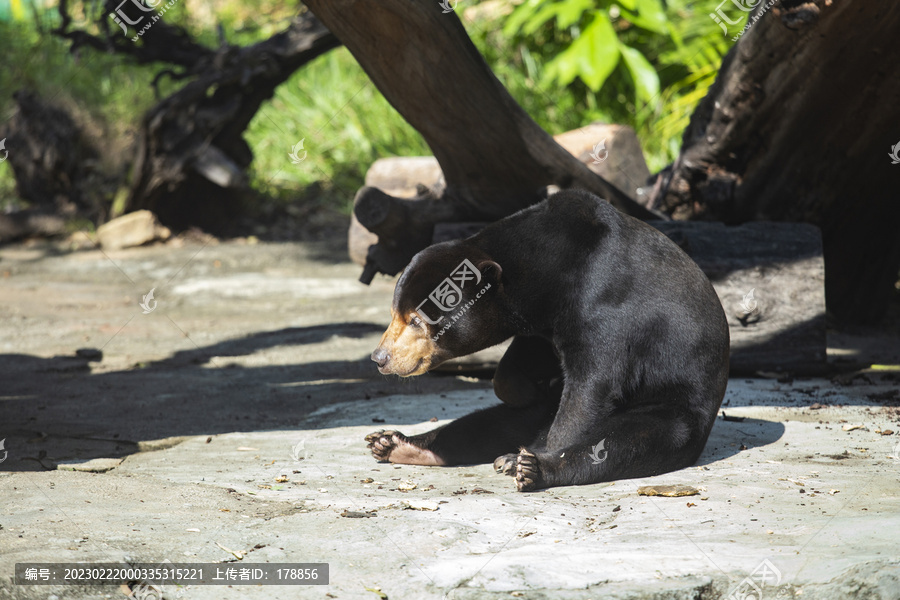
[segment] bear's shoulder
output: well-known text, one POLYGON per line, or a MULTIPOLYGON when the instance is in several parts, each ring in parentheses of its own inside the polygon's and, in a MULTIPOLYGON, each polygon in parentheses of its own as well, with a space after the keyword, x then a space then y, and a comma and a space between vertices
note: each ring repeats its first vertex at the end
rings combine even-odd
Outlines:
POLYGON ((565 190, 551 196, 546 200, 547 216, 564 221, 574 221, 597 226, 602 225, 607 226, 612 225, 620 220, 620 213, 608 202, 588 192, 580 190, 565 190))

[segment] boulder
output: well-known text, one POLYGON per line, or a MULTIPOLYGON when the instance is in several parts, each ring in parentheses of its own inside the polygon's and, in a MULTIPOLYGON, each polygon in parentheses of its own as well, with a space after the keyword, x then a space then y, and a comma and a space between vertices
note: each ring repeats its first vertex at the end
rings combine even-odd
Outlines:
POLYGON ((138 210, 112 220, 100 226, 97 231, 98 240, 104 249, 112 250, 137 246, 158 240, 167 240, 171 235, 171 231, 160 223, 155 215, 147 210, 138 210))

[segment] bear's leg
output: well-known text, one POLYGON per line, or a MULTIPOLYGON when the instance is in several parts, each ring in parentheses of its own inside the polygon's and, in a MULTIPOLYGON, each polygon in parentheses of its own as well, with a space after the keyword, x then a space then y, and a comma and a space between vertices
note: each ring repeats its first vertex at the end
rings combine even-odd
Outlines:
POLYGON ((640 411, 614 413, 602 421, 590 435, 582 434, 582 439, 563 447, 546 446, 520 449, 516 463, 516 482, 518 491, 529 491, 557 486, 578 485, 650 476, 685 468, 695 463, 703 449, 714 419, 698 419, 686 410, 676 410, 669 407, 652 410, 642 407, 640 411))
POLYGON ((374 457, 381 462, 423 465, 451 465, 489 463, 502 454, 515 452, 522 446, 534 443, 544 437, 555 415, 556 407, 553 403, 543 403, 523 408, 512 408, 505 405, 495 406, 475 412, 436 429, 423 434, 408 437, 397 431, 378 431, 366 437, 374 457))
POLYGON ((538 337, 516 336, 499 362, 493 381, 494 390, 497 397, 509 406, 518 407, 530 406, 550 399, 558 403, 562 390, 550 390, 557 380, 561 381, 562 372, 559 360, 549 341, 538 337))

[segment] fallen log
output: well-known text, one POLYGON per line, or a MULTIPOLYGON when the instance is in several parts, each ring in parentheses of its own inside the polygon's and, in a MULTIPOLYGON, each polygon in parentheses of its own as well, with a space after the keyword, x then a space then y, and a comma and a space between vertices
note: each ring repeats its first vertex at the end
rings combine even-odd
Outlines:
POLYGON ((34 236, 43 238, 60 236, 65 234, 65 219, 59 215, 30 209, 26 209, 7 214, 0 214, 0 244, 6 243, 34 236))
POLYGON ((826 368, 825 294, 825 271, 820 229, 811 224, 755 222, 731 227, 717 222, 650 222, 682 247, 709 277, 725 309, 731 336, 731 374, 753 374, 764 371, 809 375, 822 373, 826 368))

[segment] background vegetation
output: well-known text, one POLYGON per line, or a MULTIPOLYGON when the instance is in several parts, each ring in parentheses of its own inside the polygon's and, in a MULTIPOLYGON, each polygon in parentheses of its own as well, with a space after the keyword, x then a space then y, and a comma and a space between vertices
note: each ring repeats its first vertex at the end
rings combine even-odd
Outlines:
MULTIPOLYGON (((492 69, 514 97, 541 126, 555 134, 596 121, 622 123, 636 128, 652 172, 664 167, 677 155, 681 134, 696 103, 704 96, 731 41, 709 17, 721 0, 546 0, 462 2, 455 9, 492 69)), ((287 201, 312 190, 345 212, 369 165, 377 158, 393 155, 418 155, 431 153, 422 139, 390 106, 344 48, 329 53, 297 72, 258 113, 246 135, 255 156, 252 172, 254 186, 264 194, 287 201), (308 156, 300 166, 291 164, 288 153, 301 138, 308 156)), ((49 33, 57 21, 54 1, 0 0, 0 52, 5 66, 0 71, 0 115, 5 121, 13 110, 12 93, 24 86, 66 107, 107 146, 121 146, 124 157, 142 114, 156 102, 150 82, 162 66, 137 66, 122 57, 85 50, 77 56, 68 53, 68 44, 49 33)), ((268 0, 180 0, 164 17, 184 27, 205 44, 217 46, 216 26, 221 25, 229 44, 247 45, 281 30, 302 5, 268 0)), ((0 164, 0 208, 23 204, 15 198, 11 168, 0 164)), ((89 1, 69 3, 82 18, 100 5, 89 1)), ((174 91, 174 84, 164 82, 162 93, 174 91)))

